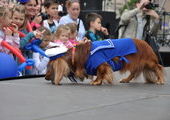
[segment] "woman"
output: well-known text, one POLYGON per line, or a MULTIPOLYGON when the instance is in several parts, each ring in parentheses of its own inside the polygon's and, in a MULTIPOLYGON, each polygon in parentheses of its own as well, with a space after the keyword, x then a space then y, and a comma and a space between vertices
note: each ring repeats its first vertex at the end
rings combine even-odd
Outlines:
POLYGON ((30 22, 34 16, 38 14, 37 13, 38 9, 37 11, 38 7, 37 9, 38 4, 38 0, 18 0, 18 2, 19 2, 25 6, 26 11, 26 15, 28 18, 30 22))
POLYGON ((77 40, 82 40, 85 34, 85 30, 84 25, 82 20, 78 18, 80 13, 80 4, 79 0, 69 0, 67 1, 66 2, 66 8, 68 13, 67 15, 62 17, 59 22, 59 24, 64 24, 71 23, 75 22, 77 25, 77 31, 78 35, 77 36, 77 40))

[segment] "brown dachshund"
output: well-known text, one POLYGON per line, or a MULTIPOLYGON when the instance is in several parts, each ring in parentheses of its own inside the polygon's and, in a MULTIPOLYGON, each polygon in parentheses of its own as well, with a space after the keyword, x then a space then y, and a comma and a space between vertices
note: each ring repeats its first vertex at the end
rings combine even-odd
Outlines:
MULTIPOLYGON (((120 69, 117 69, 122 73, 126 73, 124 72, 130 71, 130 75, 126 78, 123 79, 119 82, 124 83, 128 83, 133 79, 137 78, 142 72, 144 77, 144 78, 147 83, 162 84, 164 84, 165 80, 164 79, 163 67, 159 64, 158 59, 156 55, 153 51, 152 49, 145 41, 136 39, 131 39, 135 47, 136 51, 122 55, 121 57, 118 50, 118 55, 117 57, 115 53, 112 58, 111 54, 113 50, 112 49, 113 48, 108 48, 109 55, 107 57, 111 56, 111 60, 109 61, 103 62, 96 67, 93 68, 95 68, 94 73, 91 74, 91 72, 87 72, 87 66, 90 68, 98 59, 102 59, 103 53, 99 54, 99 56, 95 59, 91 56, 95 55, 95 53, 92 55, 92 51, 91 48, 94 43, 90 42, 83 43, 76 46, 76 49, 74 53, 72 49, 68 50, 64 55, 54 60, 49 62, 47 71, 45 79, 50 80, 56 85, 59 85, 61 80, 62 80, 63 76, 68 76, 70 72, 74 73, 75 77, 82 79, 87 78, 89 74, 97 76, 95 80, 90 82, 90 84, 95 85, 100 85, 105 81, 107 81, 107 83, 112 84, 112 82, 114 78, 113 72, 115 71, 111 65, 111 64, 116 63, 117 65, 117 62, 120 69), (95 61, 91 64, 87 65, 87 61, 91 61, 95 61)), ((125 39, 121 40, 119 41, 123 43, 124 43, 123 48, 119 47, 121 53, 123 49, 126 49, 125 52, 129 50, 131 45, 126 44, 130 42, 125 39), (123 42, 125 41, 126 43, 123 42)), ((113 49, 119 48, 115 44, 113 49)), ((103 42, 100 43, 103 44, 103 42)))

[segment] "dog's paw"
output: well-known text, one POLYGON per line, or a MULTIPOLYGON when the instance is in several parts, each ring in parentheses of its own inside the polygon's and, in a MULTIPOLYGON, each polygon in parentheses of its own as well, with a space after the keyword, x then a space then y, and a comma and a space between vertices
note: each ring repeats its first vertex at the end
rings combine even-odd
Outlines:
POLYGON ((156 82, 157 85, 164 85, 164 82, 156 82))
POLYGON ((59 82, 51 81, 53 85, 61 85, 61 83, 59 82))
POLYGON ((130 82, 125 79, 123 79, 119 81, 121 82, 119 83, 128 83, 130 82))
POLYGON ((157 79, 159 80, 155 83, 159 85, 164 85, 165 84, 165 80, 163 79, 157 79))
POLYGON ((55 85, 59 86, 63 84, 59 83, 54 83, 54 85, 55 85))
POLYGON ((101 85, 102 83, 102 81, 96 80, 95 81, 91 81, 90 84, 93 85, 101 85))

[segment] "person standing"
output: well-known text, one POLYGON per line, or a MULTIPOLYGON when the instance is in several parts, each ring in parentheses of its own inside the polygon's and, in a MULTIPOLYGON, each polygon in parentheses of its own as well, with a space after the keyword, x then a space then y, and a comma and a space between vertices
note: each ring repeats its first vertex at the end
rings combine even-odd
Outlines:
POLYGON ((157 33, 158 30, 160 26, 160 17, 156 11, 154 6, 157 6, 150 0, 136 0, 135 4, 135 8, 131 10, 128 10, 124 11, 121 17, 119 26, 121 26, 119 30, 119 38, 136 38, 141 40, 145 40, 152 48, 158 57, 159 61, 163 66, 163 62, 160 54, 158 50, 159 50, 159 48, 154 39, 155 39, 154 37, 157 33))
POLYGON ((62 17, 59 22, 59 25, 63 24, 72 23, 76 23, 77 25, 77 33, 78 31, 77 39, 78 41, 83 39, 85 34, 85 28, 82 20, 78 18, 80 13, 80 4, 79 0, 67 0, 66 3, 66 8, 68 13, 67 15, 62 17))
POLYGON ((125 10, 122 14, 120 20, 119 26, 121 26, 119 30, 119 38, 137 38, 143 40, 145 40, 146 39, 144 35, 146 33, 144 33, 146 29, 145 29, 148 24, 147 25, 148 20, 147 17, 149 16, 151 18, 152 22, 152 26, 150 28, 151 32, 152 31, 157 29, 155 28, 159 26, 159 16, 154 9, 148 8, 147 5, 148 5, 152 2, 149 0, 136 0, 134 7, 135 6, 132 10, 125 10))

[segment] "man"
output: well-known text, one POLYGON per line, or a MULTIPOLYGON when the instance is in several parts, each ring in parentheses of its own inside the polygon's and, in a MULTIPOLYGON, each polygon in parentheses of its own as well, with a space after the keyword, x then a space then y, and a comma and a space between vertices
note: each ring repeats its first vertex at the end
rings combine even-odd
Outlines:
POLYGON ((159 53, 158 49, 159 49, 154 39, 154 37, 157 33, 158 27, 159 29, 159 24, 160 18, 159 16, 154 9, 149 6, 151 0, 136 0, 135 5, 136 6, 134 9, 130 10, 125 10, 122 15, 121 17, 119 27, 120 25, 119 32, 119 38, 136 38, 141 40, 145 40, 152 48, 157 55, 161 64, 163 65, 163 62, 160 54, 159 53))
POLYGON ((122 26, 119 30, 119 38, 137 38, 143 40, 144 40, 147 38, 143 35, 145 35, 146 29, 144 29, 148 27, 148 24, 150 28, 150 32, 154 33, 156 32, 152 31, 157 29, 155 28, 159 26, 159 16, 156 12, 156 11, 151 8, 148 8, 147 5, 151 2, 148 0, 136 0, 135 4, 135 8, 131 10, 125 10, 122 15, 120 21, 120 26, 122 26), (151 23, 149 25, 148 22, 149 22, 151 23), (153 21, 151 22, 149 21, 153 21))

